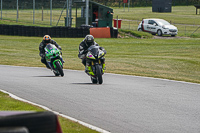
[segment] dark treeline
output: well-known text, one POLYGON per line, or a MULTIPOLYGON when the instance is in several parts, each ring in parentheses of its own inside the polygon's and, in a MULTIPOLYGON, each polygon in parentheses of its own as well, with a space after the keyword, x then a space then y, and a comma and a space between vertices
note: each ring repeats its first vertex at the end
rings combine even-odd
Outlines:
MULTIPOLYGON (((189 5, 200 4, 200 0, 172 0, 172 6, 187 6, 189 5)), ((152 6, 152 0, 129 0, 130 6, 133 7, 139 7, 152 6)), ((122 6, 124 5, 123 0, 93 0, 93 1, 103 4, 107 6, 122 6)))
MULTIPOLYGON (((91 1, 97 2, 104 5, 108 6, 117 7, 123 7, 124 5, 123 0, 93 0, 91 1)), ((141 7, 152 6, 152 0, 130 0, 129 3, 130 3, 130 7, 141 7)), ((172 6, 185 6, 197 4, 200 4, 200 0, 172 0, 172 6)), ((32 9, 33 7, 33 0, 18 0, 19 10, 20 9, 32 9)), ((17 0, 2 0, 3 9, 16 9, 17 1, 17 0)), ((50 4, 50 0, 35 0, 35 3, 36 9, 41 9, 41 7, 48 8, 49 8, 50 4)), ((63 8, 64 4, 65 4, 66 0, 52 0, 53 6, 53 8, 63 8)), ((0 2, 1 4, 1 0, 0 2)), ((126 5, 127 7, 127 4, 126 5)))

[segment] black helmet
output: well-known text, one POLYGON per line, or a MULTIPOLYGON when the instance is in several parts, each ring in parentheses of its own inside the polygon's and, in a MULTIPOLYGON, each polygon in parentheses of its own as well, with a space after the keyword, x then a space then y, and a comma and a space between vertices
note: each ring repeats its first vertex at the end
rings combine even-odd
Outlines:
POLYGON ((46 43, 50 43, 51 37, 49 35, 45 35, 43 38, 44 42, 46 43))
POLYGON ((86 46, 91 47, 89 46, 94 45, 94 37, 91 35, 87 35, 85 38, 85 40, 86 46))

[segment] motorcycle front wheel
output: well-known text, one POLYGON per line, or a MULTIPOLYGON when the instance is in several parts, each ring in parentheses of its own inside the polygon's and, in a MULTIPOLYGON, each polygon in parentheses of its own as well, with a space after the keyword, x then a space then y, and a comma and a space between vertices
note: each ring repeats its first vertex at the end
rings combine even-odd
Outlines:
POLYGON ((64 73, 59 61, 57 61, 55 62, 56 68, 62 77, 64 76, 64 73))
POLYGON ((54 71, 53 72, 55 76, 59 76, 59 73, 58 73, 54 71))
POLYGON ((103 83, 102 75, 99 65, 94 66, 96 67, 96 74, 98 83, 101 84, 103 83))
POLYGON ((93 84, 97 84, 97 79, 96 78, 92 78, 91 76, 91 80, 93 84))

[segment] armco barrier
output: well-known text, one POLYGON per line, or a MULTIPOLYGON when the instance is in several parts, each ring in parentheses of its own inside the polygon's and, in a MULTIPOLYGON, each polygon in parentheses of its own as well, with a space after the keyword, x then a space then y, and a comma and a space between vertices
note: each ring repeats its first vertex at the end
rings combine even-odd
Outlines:
MULTIPOLYGON (((33 26, 15 25, 10 25, 0 24, 0 35, 7 35, 24 36, 31 36, 42 37, 47 34, 51 36, 52 37, 64 37, 79 38, 83 38, 87 35, 90 34, 90 28, 88 27, 80 27, 76 28, 68 27, 43 27, 33 26)), ((118 29, 117 31, 112 28, 111 27, 110 33, 111 31, 111 36, 112 38, 116 38, 116 31, 118 34, 118 29)))

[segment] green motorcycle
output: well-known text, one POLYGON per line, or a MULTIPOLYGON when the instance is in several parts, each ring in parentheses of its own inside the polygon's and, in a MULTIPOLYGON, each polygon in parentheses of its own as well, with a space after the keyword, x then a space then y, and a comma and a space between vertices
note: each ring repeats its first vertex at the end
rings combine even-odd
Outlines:
POLYGON ((49 43, 45 48, 45 55, 46 61, 49 66, 54 73, 56 77, 57 76, 61 75, 62 77, 64 76, 63 67, 63 61, 62 57, 61 52, 55 45, 49 43))

